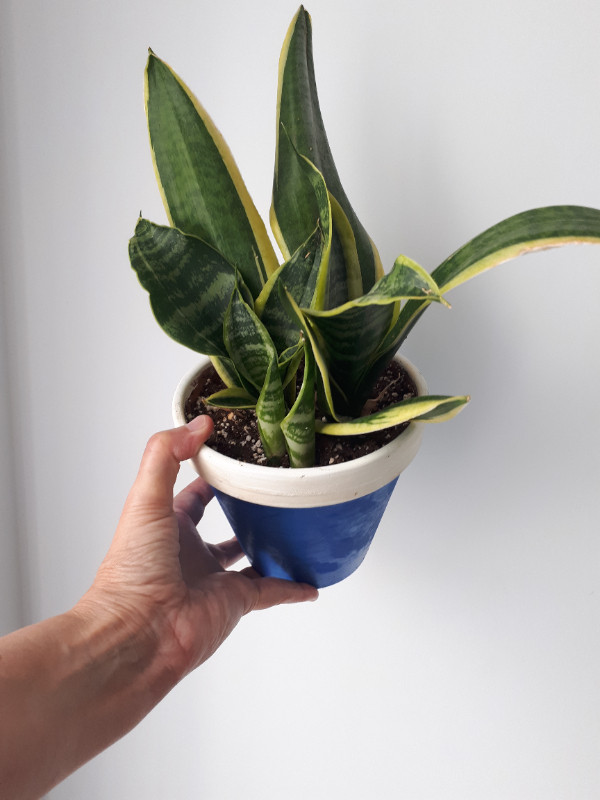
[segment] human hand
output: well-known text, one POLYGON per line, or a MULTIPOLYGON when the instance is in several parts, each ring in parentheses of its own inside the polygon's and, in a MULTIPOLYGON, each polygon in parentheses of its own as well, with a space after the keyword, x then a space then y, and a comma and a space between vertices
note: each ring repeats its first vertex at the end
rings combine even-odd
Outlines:
POLYGON ((195 529, 211 496, 210 487, 199 477, 173 499, 173 489, 181 461, 191 458, 211 434, 212 423, 209 417, 198 417, 186 426, 156 434, 148 442, 137 478, 128 497, 112 544, 91 588, 78 605, 80 613, 101 611, 115 614, 138 635, 141 629, 149 637, 175 682, 211 656, 246 613, 279 604, 315 600, 319 594, 314 587, 273 578, 262 578, 251 568, 236 571, 226 570, 243 555, 236 538, 217 545, 206 544, 195 529))
POLYGON ((203 416, 183 427, 153 435, 147 446, 136 481, 128 497, 114 539, 88 593, 68 612, 16 631, 0 639, 0 796, 26 798, 40 797, 81 765, 132 729, 182 677, 212 655, 245 613, 283 603, 317 599, 316 588, 273 578, 261 578, 251 568, 236 572, 225 569, 242 555, 235 539, 216 546, 203 542, 195 528, 212 493, 203 479, 197 479, 173 499, 173 489, 181 461, 192 457, 210 434, 212 422, 203 416))

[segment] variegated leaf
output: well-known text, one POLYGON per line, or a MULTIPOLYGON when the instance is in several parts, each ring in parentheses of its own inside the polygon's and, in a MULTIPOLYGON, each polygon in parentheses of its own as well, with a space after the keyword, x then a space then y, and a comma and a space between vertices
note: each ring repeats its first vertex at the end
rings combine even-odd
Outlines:
POLYGON ((198 352, 213 356, 228 356, 223 340, 223 323, 237 279, 235 270, 218 251, 196 237, 187 235, 176 229, 154 224, 144 219, 139 219, 129 246, 130 261, 143 287, 149 292, 152 309, 159 324, 173 339, 198 352))
POLYGON ((271 207, 271 227, 287 261, 303 245, 309 234, 319 222, 326 236, 329 249, 331 234, 331 212, 327 188, 324 177, 312 161, 300 152, 290 138, 285 126, 281 122, 277 145, 277 157, 276 166, 279 165, 275 177, 278 190, 283 191, 283 187, 287 187, 286 200, 286 214, 282 217, 285 233, 280 229, 279 220, 275 212, 275 207, 271 207))
POLYGON ((577 206, 553 206, 526 211, 513 216, 493 226, 477 236, 444 261, 432 274, 443 292, 447 292, 479 274, 499 264, 524 254, 574 243, 600 243, 600 210, 577 206))
POLYGON ((244 300, 239 290, 235 290, 232 295, 230 303, 225 315, 224 330, 224 340, 229 355, 239 375, 259 393, 262 389, 270 366, 273 361, 277 362, 277 354, 273 344, 266 330, 256 315, 244 300))
MULTIPOLYGON (((498 223, 477 236, 458 250, 433 271, 432 276, 444 293, 464 282, 499 264, 529 252, 558 247, 573 243, 600 243, 600 210, 581 206, 551 206, 522 212, 498 223)), ((393 328, 389 333, 380 350, 380 360, 383 364, 391 359, 429 303, 415 301, 406 304, 393 328)))
MULTIPOLYGON (((361 296, 364 292, 361 268, 355 234, 352 225, 340 203, 336 199, 333 194, 329 193, 329 198, 334 226, 342 250, 345 269, 346 293, 345 299, 352 300, 361 296)), ((326 305, 322 304, 317 308, 331 308, 337 304, 331 301, 331 291, 326 295, 330 302, 326 305)))
POLYGON ((269 366, 263 387, 256 405, 256 412, 258 429, 265 454, 270 464, 277 464, 286 453, 286 444, 281 425, 286 413, 286 409, 281 378, 276 360, 274 357, 269 366))
POLYGON ((310 237, 279 270, 273 283, 269 282, 257 302, 258 312, 265 292, 269 291, 264 300, 262 311, 259 312, 261 320, 268 330, 278 351, 281 352, 297 343, 300 329, 280 299, 279 286, 284 285, 299 306, 311 307, 316 293, 319 274, 324 256, 325 244, 322 230, 319 225, 310 237))
MULTIPOLYGON (((337 419, 333 403, 332 383, 330 379, 327 362, 322 351, 323 344, 319 339, 317 331, 313 329, 305 315, 289 292, 281 285, 278 286, 282 305, 288 309, 288 313, 296 320, 304 339, 309 345, 317 367, 316 374, 317 394, 320 406, 330 418, 337 419)), ((339 388, 334 385, 334 389, 340 394, 339 388)))
POLYGON ((290 411, 282 422, 281 427, 286 441, 291 467, 308 467, 314 465, 315 449, 315 362, 309 345, 305 342, 304 351, 304 372, 302 385, 295 402, 290 411))
POLYGON ((303 357, 304 348, 302 339, 299 336, 299 340, 296 345, 286 349, 278 358, 278 365, 284 389, 288 389, 289 391, 286 397, 292 400, 290 406, 295 398, 296 384, 295 378, 303 357))
POLYGON ((258 295, 268 276, 279 265, 265 227, 250 197, 228 147, 207 113, 184 83, 165 62, 150 52, 146 70, 146 108, 152 152, 158 181, 169 218, 173 225, 188 233, 197 235, 221 252, 226 259, 239 270, 254 297, 258 295))
POLYGON ((225 341, 230 357, 245 385, 246 391, 251 395, 259 393, 256 408, 258 427, 265 454, 270 461, 280 458, 285 452, 285 442, 281 428, 281 422, 286 413, 282 383, 277 358, 277 353, 268 333, 255 313, 244 300, 240 292, 236 288, 225 317, 225 341))
POLYGON ((257 399, 242 388, 236 387, 227 387, 227 388, 214 393, 208 397, 205 401, 207 405, 224 408, 239 409, 255 408, 257 399))
MULTIPOLYGON (((308 14, 302 6, 289 27, 280 58, 278 96, 278 137, 273 195, 272 226, 284 253, 287 246, 288 257, 308 236, 314 225, 307 226, 306 220, 295 215, 294 210, 297 206, 296 186, 292 179, 295 167, 292 156, 293 148, 288 147, 287 136, 302 155, 309 159, 323 175, 328 189, 339 205, 352 230, 358 260, 360 264, 362 291, 368 291, 382 273, 379 257, 371 240, 356 216, 342 187, 331 153, 321 116, 314 74, 311 21, 308 14)), ((334 230, 331 253, 330 270, 334 277, 330 284, 330 290, 346 284, 344 293, 329 296, 327 307, 333 307, 355 296, 346 282, 347 273, 344 261, 344 250, 338 231, 334 230)), ((346 234, 345 243, 347 249, 350 241, 346 234)))
POLYGON ((342 392, 333 391, 333 404, 337 413, 346 416, 357 416, 370 392, 372 385, 378 376, 372 374, 371 370, 374 356, 398 312, 401 299, 425 297, 440 302, 442 298, 435 282, 418 264, 402 256, 396 262, 391 272, 379 280, 367 294, 338 308, 324 312, 302 309, 312 329, 317 331, 330 382, 342 392))
POLYGON ((318 433, 337 436, 368 434, 410 421, 435 422, 440 422, 451 418, 459 412, 470 399, 465 396, 425 396, 408 399, 393 405, 371 415, 353 419, 349 421, 325 423, 317 420, 316 429, 318 433))
POLYGON ((217 373, 223 382, 229 387, 238 387, 243 383, 233 363, 230 358, 213 356, 211 359, 213 365, 217 373))

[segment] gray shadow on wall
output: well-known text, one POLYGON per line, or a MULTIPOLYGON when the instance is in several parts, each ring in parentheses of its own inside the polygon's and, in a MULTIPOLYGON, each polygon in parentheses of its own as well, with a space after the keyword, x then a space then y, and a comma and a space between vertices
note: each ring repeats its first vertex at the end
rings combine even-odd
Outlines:
POLYGON ((22 496, 22 445, 18 413, 20 370, 19 361, 25 358, 24 343, 19 337, 19 309, 23 307, 18 301, 18 257, 21 222, 19 215, 19 180, 17 144, 13 120, 18 107, 13 75, 12 27, 9 4, 0 4, 0 451, 0 636, 24 624, 28 619, 28 596, 25 578, 25 530, 21 527, 19 509, 26 507, 22 496))

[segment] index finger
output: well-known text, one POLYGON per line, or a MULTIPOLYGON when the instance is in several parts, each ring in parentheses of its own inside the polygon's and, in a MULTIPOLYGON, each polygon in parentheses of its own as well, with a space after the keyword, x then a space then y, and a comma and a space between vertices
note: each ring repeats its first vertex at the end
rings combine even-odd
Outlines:
POLYGON ((185 513, 196 526, 202 517, 205 507, 213 496, 212 488, 199 476, 191 483, 177 494, 173 502, 173 507, 175 511, 185 513))

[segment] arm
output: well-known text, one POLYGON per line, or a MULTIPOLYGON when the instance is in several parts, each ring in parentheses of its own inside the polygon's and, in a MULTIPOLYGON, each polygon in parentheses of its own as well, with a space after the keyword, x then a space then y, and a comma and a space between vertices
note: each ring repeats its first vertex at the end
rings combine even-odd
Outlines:
POLYGON ((235 540, 216 546, 203 543, 196 530, 211 489, 199 478, 173 499, 173 489, 180 462, 191 457, 210 434, 211 422, 199 417, 189 425, 155 435, 148 443, 137 479, 127 499, 113 542, 88 593, 69 612, 0 638, 0 796, 14 799, 37 798, 73 771, 133 728, 183 677, 212 655, 246 612, 283 603, 315 599, 318 593, 312 587, 259 576, 252 570, 226 571, 242 554, 235 540))

